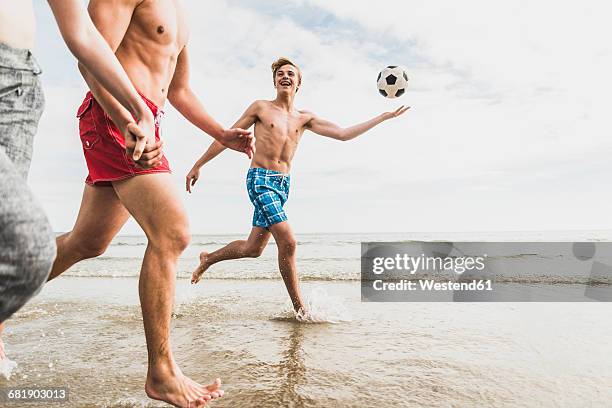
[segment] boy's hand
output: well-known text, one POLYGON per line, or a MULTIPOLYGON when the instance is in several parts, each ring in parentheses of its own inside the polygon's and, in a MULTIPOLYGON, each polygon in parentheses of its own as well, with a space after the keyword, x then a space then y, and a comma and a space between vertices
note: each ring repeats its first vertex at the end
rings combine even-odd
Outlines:
POLYGON ((250 131, 238 128, 224 130, 219 142, 226 147, 247 154, 250 160, 255 152, 255 139, 250 131))
POLYGON ((406 107, 403 105, 396 110, 392 112, 386 112, 382 114, 383 120, 386 120, 397 117, 401 115, 407 111, 410 107, 411 106, 406 107))
POLYGON ((199 178, 200 172, 199 168, 193 167, 187 175, 186 178, 186 191, 190 193, 191 193, 191 187, 195 185, 195 184, 199 178))

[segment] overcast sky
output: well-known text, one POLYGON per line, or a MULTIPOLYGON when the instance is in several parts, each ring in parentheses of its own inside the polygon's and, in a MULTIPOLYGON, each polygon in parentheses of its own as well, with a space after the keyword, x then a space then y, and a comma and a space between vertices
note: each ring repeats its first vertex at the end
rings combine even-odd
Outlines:
MULTIPOLYGON (((337 142, 306 132, 292 167, 292 189, 286 210, 296 232, 376 232, 612 229, 610 204, 612 185, 610 102, 612 91, 612 29, 609 23, 612 6, 606 1, 416 1, 296 0, 282 1, 185 0, 191 27, 192 85, 214 117, 229 127, 253 100, 274 98, 270 65, 278 56, 290 56, 303 70, 303 84, 296 101, 297 107, 312 111, 345 127, 406 103, 413 108, 406 114, 348 143, 337 142), (380 96, 375 88, 378 71, 386 65, 403 65, 410 76, 409 89, 401 99, 389 100, 380 96)), ((43 67, 47 104, 36 141, 34 159, 29 180, 57 231, 69 230, 75 220, 87 171, 78 135, 75 112, 86 91, 75 62, 62 42, 45 0, 36 0, 38 23, 37 55, 43 67)), ((249 162, 237 153, 225 152, 205 167, 193 195, 184 194, 184 175, 213 139, 189 124, 167 103, 164 125, 165 148, 195 233, 249 232, 253 209, 243 185, 249 162)), ((130 221, 122 233, 140 233, 139 227, 130 221)))

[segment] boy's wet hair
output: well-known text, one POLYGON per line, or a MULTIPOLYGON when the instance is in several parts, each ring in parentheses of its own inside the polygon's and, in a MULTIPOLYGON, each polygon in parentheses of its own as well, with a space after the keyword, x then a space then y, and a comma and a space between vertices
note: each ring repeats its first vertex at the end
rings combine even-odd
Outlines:
POLYGON ((273 74, 273 80, 275 84, 275 79, 276 73, 282 66, 286 65, 290 65, 297 69, 298 79, 298 90, 301 85, 301 83, 302 77, 300 68, 289 59, 285 57, 281 57, 275 61, 271 66, 271 67, 273 74))

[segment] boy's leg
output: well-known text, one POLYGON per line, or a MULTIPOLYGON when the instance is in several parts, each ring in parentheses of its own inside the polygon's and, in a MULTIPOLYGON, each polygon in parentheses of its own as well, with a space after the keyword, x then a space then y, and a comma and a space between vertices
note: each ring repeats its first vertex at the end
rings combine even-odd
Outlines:
POLYGON ((203 274, 209 267, 218 262, 226 260, 243 258, 248 257, 259 257, 263 251, 267 244, 271 235, 265 228, 259 227, 253 227, 251 232, 247 240, 236 240, 221 248, 211 253, 203 252, 200 255, 200 264, 193 273, 191 282, 195 283, 199 282, 203 274))
POLYGON ((78 216, 72 231, 61 235, 57 239, 57 256, 48 280, 54 279, 73 265, 82 260, 96 257, 102 254, 129 217, 129 213, 121 203, 112 187, 94 187, 86 184, 84 191, 78 216))
POLYGON ((289 294, 294 308, 296 312, 301 309, 305 309, 302 299, 299 286, 299 279, 297 274, 296 257, 296 252, 297 242, 290 227, 289 222, 286 221, 269 226, 269 228, 276 242, 278 250, 278 257, 279 269, 289 294))
POLYGON ((139 290, 148 354, 148 369, 145 389, 149 397, 165 401, 178 406, 187 406, 192 402, 200 398, 210 399, 223 395, 218 381, 206 387, 196 383, 182 374, 173 357, 170 340, 170 323, 175 291, 176 269, 178 257, 188 245, 190 237, 187 217, 173 185, 171 176, 165 172, 138 176, 112 184, 122 203, 143 229, 148 239, 148 243, 142 266, 139 283, 139 290))

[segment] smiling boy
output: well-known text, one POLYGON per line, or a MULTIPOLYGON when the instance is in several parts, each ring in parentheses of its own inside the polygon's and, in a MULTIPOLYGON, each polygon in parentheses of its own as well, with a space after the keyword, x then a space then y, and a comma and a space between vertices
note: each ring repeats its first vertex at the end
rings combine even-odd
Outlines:
MULTIPOLYGON (((283 207, 289 197, 291 163, 300 140, 305 130, 309 130, 319 135, 342 141, 347 141, 353 139, 386 120, 402 115, 409 107, 401 107, 394 111, 381 114, 365 122, 346 128, 342 128, 331 122, 321 118, 309 111, 295 109, 294 104, 295 96, 301 85, 302 77, 299 67, 287 58, 280 58, 272 64, 273 81, 277 92, 277 97, 273 101, 257 100, 251 104, 234 126, 245 129, 255 126, 256 149, 246 180, 249 197, 254 206, 254 212, 251 232, 247 240, 236 240, 222 248, 210 253, 204 252, 200 253, 200 263, 192 276, 192 283, 197 283, 208 268, 215 263, 225 260, 260 256, 272 235, 277 243, 279 269, 298 317, 303 318, 307 313, 299 288, 299 280, 297 275, 296 252, 297 243, 283 207)), ((193 167, 186 177, 186 188, 189 193, 198 179, 200 168, 223 151, 226 147, 215 141, 193 167)))

